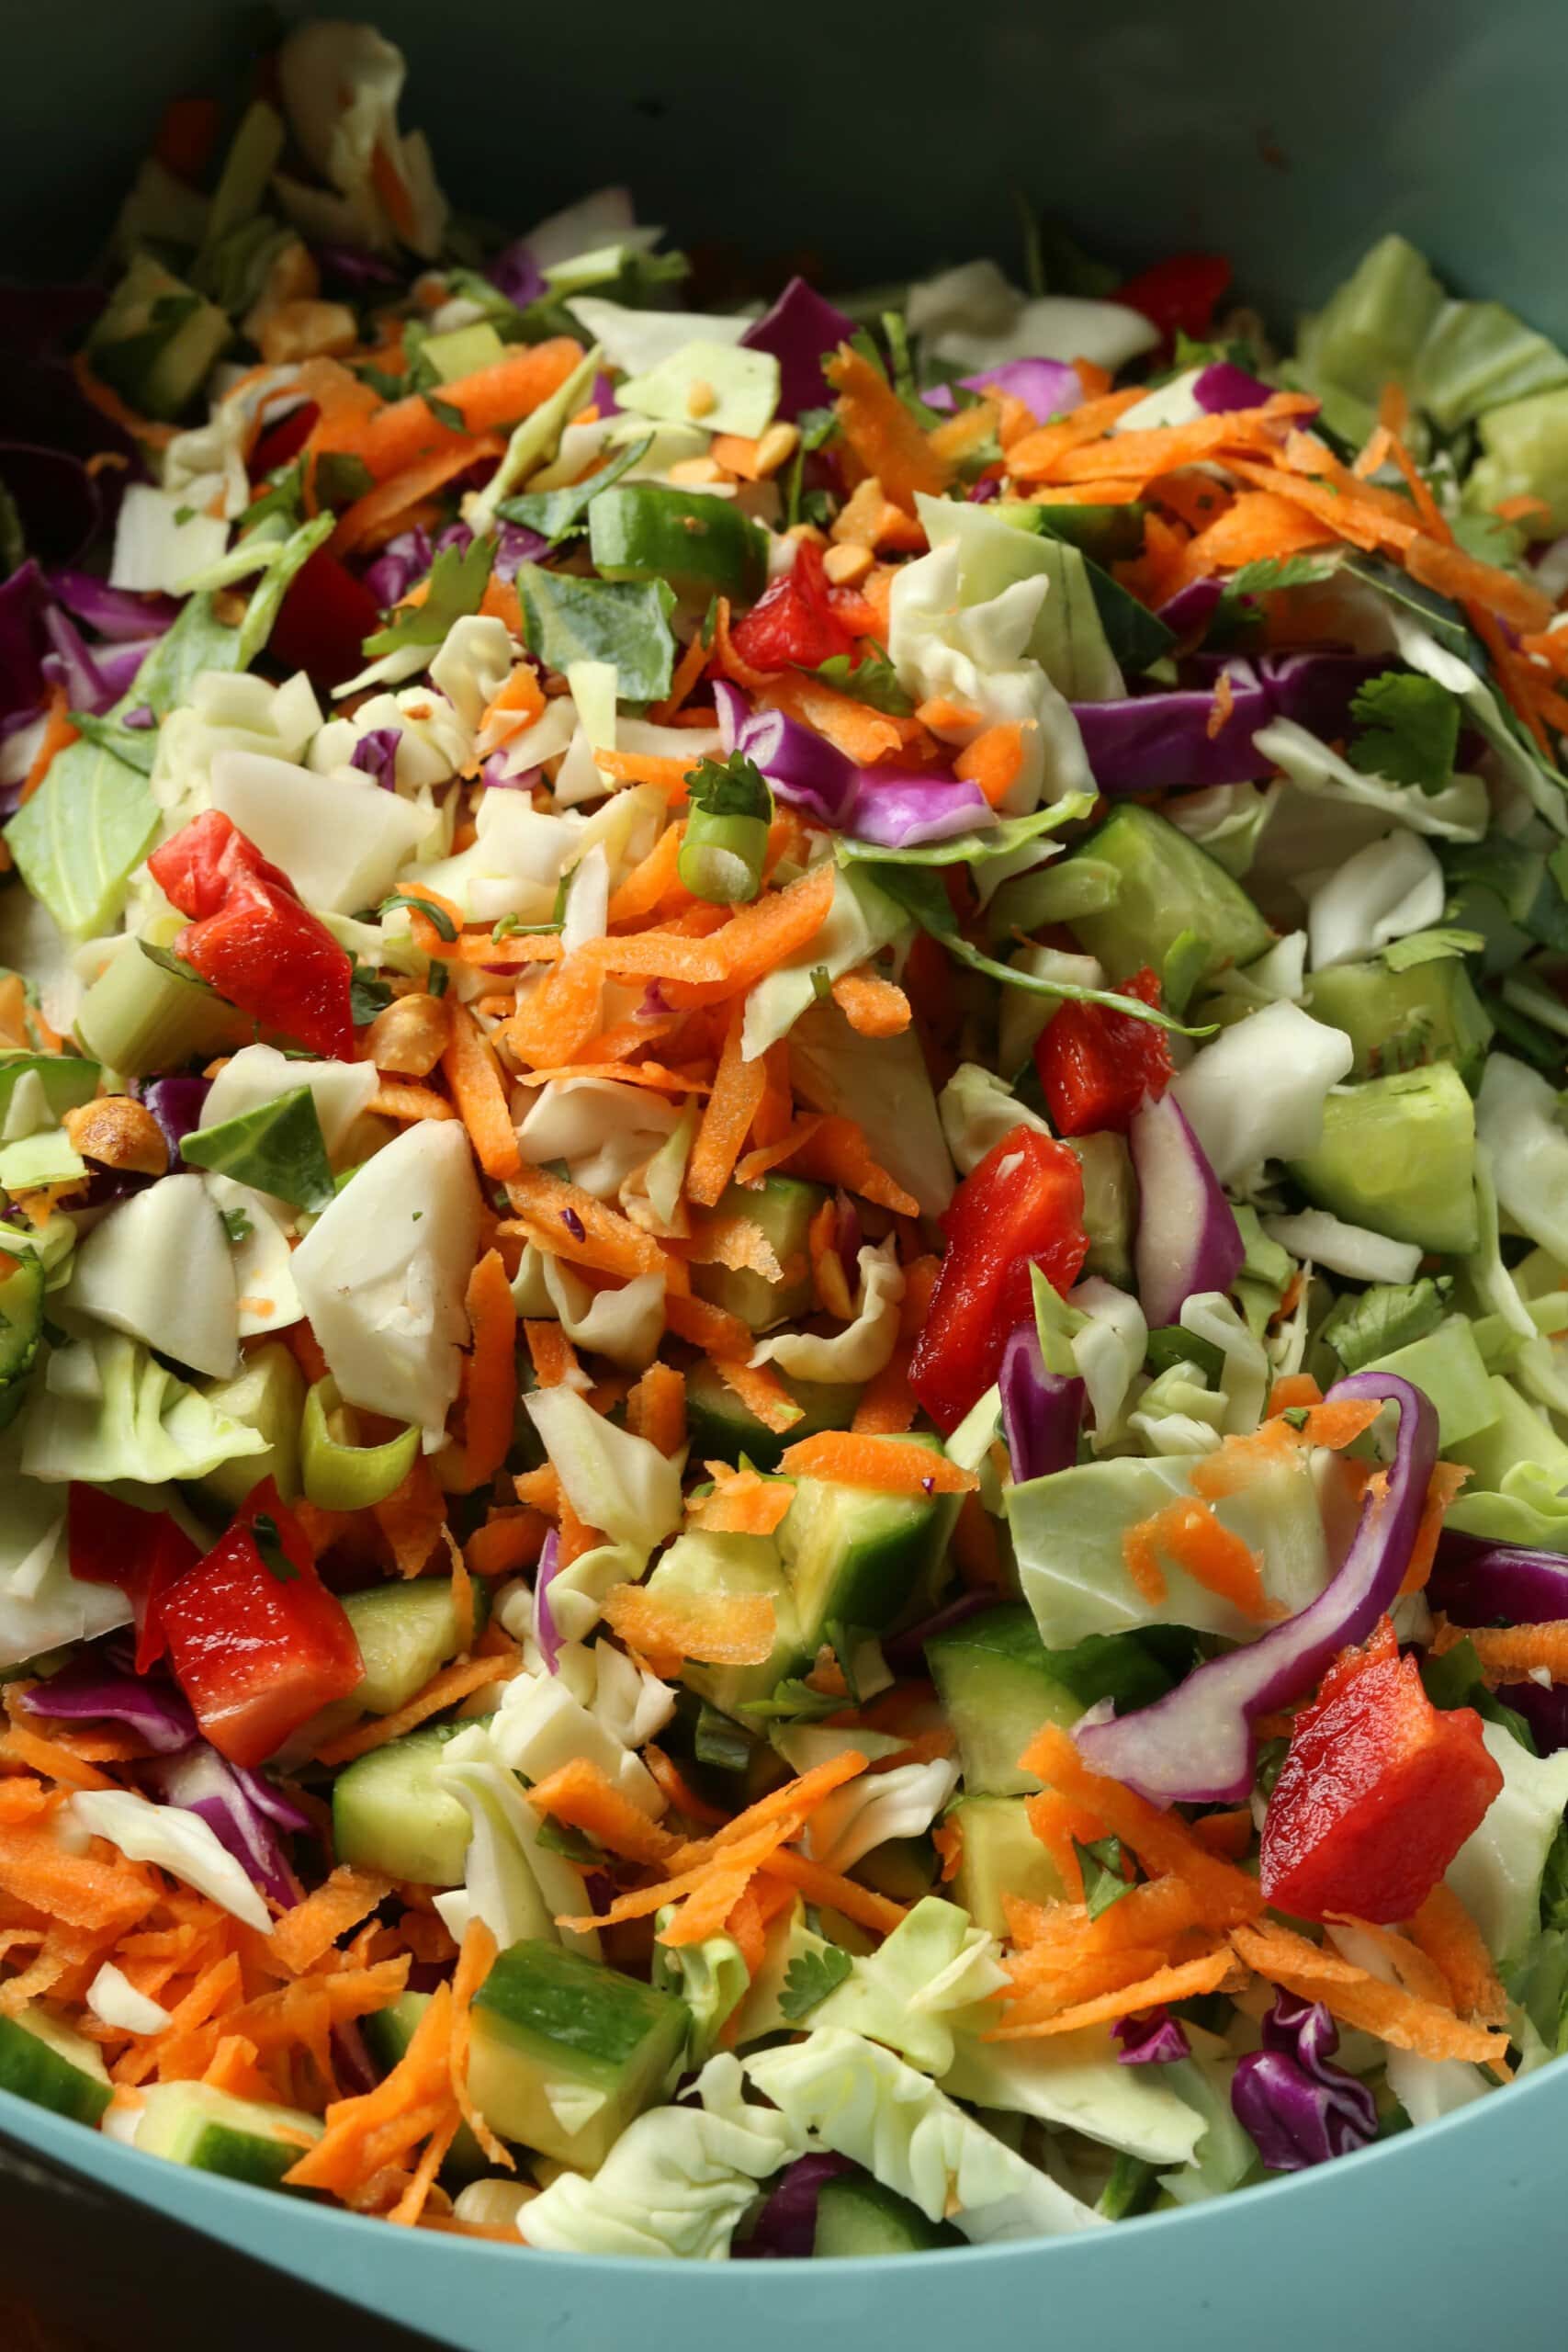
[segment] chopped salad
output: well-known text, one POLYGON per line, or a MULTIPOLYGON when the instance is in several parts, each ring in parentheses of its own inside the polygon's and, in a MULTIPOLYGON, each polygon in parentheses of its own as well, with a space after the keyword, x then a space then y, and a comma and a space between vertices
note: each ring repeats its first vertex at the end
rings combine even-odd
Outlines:
POLYGON ((990 260, 835 302, 796 278, 724 309, 613 187, 508 241, 448 208, 423 140, 400 129, 402 60, 368 28, 318 23, 290 34, 243 117, 175 105, 91 285, 11 290, 0 419, 0 2086, 155 2155, 425 2229, 592 2254, 849 2256, 1084 2231, 1328 2161, 1477 2098, 1557 2055, 1568 2030, 1568 357, 1496 303, 1453 298, 1403 238, 1384 238, 1287 349, 1231 298, 1224 260, 1186 254, 1129 279, 1041 227, 1015 282, 990 260))

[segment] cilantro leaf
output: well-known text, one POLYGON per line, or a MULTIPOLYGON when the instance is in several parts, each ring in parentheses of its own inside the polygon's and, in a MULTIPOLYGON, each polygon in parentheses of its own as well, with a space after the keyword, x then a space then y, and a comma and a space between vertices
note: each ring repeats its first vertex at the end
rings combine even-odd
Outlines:
POLYGON ((1126 1875, 1125 1866, 1130 1858, 1121 1840, 1111 1837, 1086 1844, 1075 1838, 1073 1842, 1083 1876, 1086 1907, 1092 1921, 1130 1891, 1136 1880, 1126 1875))
POLYGON ((279 516, 291 530, 304 518, 304 487, 305 461, 302 457, 288 467, 275 471, 269 478, 267 485, 240 517, 239 533, 243 538, 268 516, 279 516))
POLYGON ((1531 1756, 1538 1753, 1534 1736, 1525 1718, 1499 1700, 1486 1683, 1473 1643, 1466 1637, 1440 1656, 1428 1655, 1420 1670, 1422 1683, 1431 1704, 1443 1711, 1470 1706, 1484 1719, 1505 1727, 1531 1756))
POLYGON ((838 1946, 829 1945, 823 1951, 800 1953, 791 1962, 777 1998, 781 2013, 791 2021, 797 2023, 851 1975, 852 1963, 850 1955, 838 1946))
POLYGON ((434 417, 449 431, 462 433, 468 430, 462 411, 454 404, 427 390, 424 395, 425 406, 434 417))
POLYGON ((247 1210, 242 1206, 223 1210, 220 1214, 230 1242, 236 1244, 248 1238, 254 1230, 253 1222, 247 1210))
POLYGON ((1342 1296, 1324 1323, 1320 1336, 1332 1348, 1348 1372, 1354 1372, 1376 1359, 1411 1344, 1435 1330, 1449 1310, 1453 1285, 1451 1277, 1424 1277, 1409 1284, 1375 1284, 1358 1295, 1342 1296))
POLYGON ((429 577, 429 591, 421 605, 400 611, 391 624, 365 641, 364 652, 371 662, 407 646, 440 645, 456 620, 478 612, 490 579, 498 543, 491 536, 474 539, 468 548, 449 548, 436 557, 429 577))
POLYGON ((536 1834, 536 1843, 541 1847, 581 1864, 602 1866, 604 1860, 603 1849, 592 1843, 580 1830, 547 1816, 539 1825, 536 1834))
POLYGON ((1469 930, 1436 928, 1408 934, 1383 946, 1377 954, 1387 970, 1397 974, 1423 964, 1481 952, 1487 944, 1481 933, 1469 930))
POLYGON ((885 649, 873 640, 874 651, 854 662, 847 653, 831 656, 814 669, 805 670, 805 674, 871 707, 893 716, 910 716, 915 707, 913 700, 898 683, 894 666, 885 649))
POLYGON ((525 492, 502 501, 496 511, 500 518, 538 532, 555 546, 581 534, 587 527, 589 507, 595 497, 616 481, 646 456, 654 437, 648 434, 615 454, 601 469, 576 484, 548 492, 525 492))
POLYGON ((713 818, 742 817, 772 821, 773 799, 770 788, 754 762, 737 750, 722 763, 705 754, 685 778, 689 804, 713 818))
POLYGON ((737 1713, 761 1721, 812 1722, 837 1712, 843 1702, 840 1697, 817 1690, 800 1678, 787 1678, 779 1681, 769 1699, 740 1702, 737 1713))
POLYGON ((269 1514, 258 1513, 251 1523, 250 1532, 254 1544, 265 1568, 276 1580, 284 1583, 299 1579, 299 1571, 285 1551, 276 1521, 269 1514))
POLYGON ((835 408, 829 406, 810 408, 801 411, 795 419, 801 447, 808 453, 820 450, 839 430, 839 419, 835 408))
POLYGON ((345 507, 364 496, 375 486, 374 478, 363 459, 351 452, 329 451, 319 458, 316 464, 314 484, 319 503, 323 507, 336 509, 345 507))
POLYGON ((1348 745, 1348 761, 1359 772, 1416 786, 1428 795, 1440 791, 1452 775, 1460 729, 1460 703, 1452 692, 1427 676, 1389 671, 1366 683, 1352 700, 1351 715, 1360 729, 1348 745))
POLYGON ((368 1026, 393 1001, 391 987, 373 968, 355 962, 352 970, 350 997, 351 1019, 355 1027, 368 1026))

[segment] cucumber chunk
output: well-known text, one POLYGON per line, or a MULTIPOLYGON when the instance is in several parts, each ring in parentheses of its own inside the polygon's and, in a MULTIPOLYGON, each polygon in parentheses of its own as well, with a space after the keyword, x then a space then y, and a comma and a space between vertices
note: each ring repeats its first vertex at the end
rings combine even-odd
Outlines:
POLYGON ((961 1798, 947 1809, 946 1826, 960 1830, 960 1860, 951 1887, 952 1898, 968 1912, 976 1924, 999 1938, 1008 1935, 1010 1927, 1004 1896, 1044 1905, 1064 1899, 1066 1891, 1054 1863, 1030 1825, 1024 1796, 974 1795, 961 1798))
POLYGON ((687 1409, 694 1461, 718 1459, 736 1465, 743 1454, 760 1472, 775 1470, 785 1447, 825 1429, 849 1429, 863 1391, 857 1386, 807 1383, 781 1375, 784 1386, 801 1409, 801 1419, 782 1433, 773 1431, 745 1407, 711 1363, 705 1359, 694 1365, 687 1376, 687 1409))
POLYGON ((809 1311, 812 1296, 808 1248, 808 1227, 827 1196, 824 1188, 794 1178, 769 1176, 755 1189, 731 1183, 718 1200, 717 1215, 743 1216, 761 1228, 783 1270, 783 1280, 774 1282, 747 1269, 732 1270, 714 1264, 694 1267, 694 1286, 700 1296, 739 1317, 753 1331, 761 1332, 809 1311))
POLYGON ((758 527, 731 501, 657 483, 634 482, 605 489, 589 508, 591 558, 600 576, 613 581, 667 580, 679 594, 724 594, 753 601, 766 582, 766 547, 758 527))
POLYGON ((1292 1163, 1292 1173, 1312 1202, 1348 1221, 1435 1252, 1466 1255, 1477 1246, 1477 1222, 1473 1193, 1475 1132, 1473 1103, 1452 1063, 1438 1062, 1425 1069, 1403 1072, 1330 1092, 1325 1100, 1323 1138, 1316 1151, 1292 1163))
POLYGON ((498 2133, 585 2172, 596 2169, 628 2122, 660 2096, 685 2047, 691 2020, 685 2002, 553 1944, 524 1940, 501 1952, 472 2004, 469 2089, 481 2113, 498 2133))
POLYGON ((186 2166, 270 2188, 281 2188, 284 2177, 322 2132, 321 2120, 308 2112, 242 2099, 198 2080, 158 2084, 146 2089, 129 2137, 138 2150, 186 2166))
POLYGON ((280 1341, 270 1341, 247 1356, 239 1374, 229 1380, 203 1382, 202 1392, 216 1409, 259 1433, 266 1440, 266 1452, 224 1462, 199 1482, 201 1488, 231 1510, 239 1510, 254 1487, 268 1476, 274 1480, 284 1501, 292 1503, 299 1494, 299 1426, 306 1391, 303 1377, 290 1351, 280 1341))
POLYGON ((1174 942, 1186 932, 1207 943, 1207 956, 1196 978, 1201 982, 1226 966, 1248 964, 1271 945, 1274 935, 1241 886, 1212 857, 1164 818, 1137 804, 1127 804, 1115 813, 1055 870, 1067 876, 1080 859, 1112 869, 1117 884, 1113 904, 1071 917, 1071 926, 1088 952, 1099 957, 1113 983, 1145 966, 1160 970, 1174 942))
POLYGON ((34 2004, 15 2017, 0 2017, 0 2088, 75 2120, 96 2125, 109 2104, 113 2088, 97 2047, 34 2004))
POLYGON ((333 1841, 339 1860, 396 1879, 446 1889, 461 1885, 471 1825, 466 1805, 438 1787, 434 1776, 446 1743, 470 1726, 468 1721, 422 1727, 356 1759, 339 1771, 333 1789, 333 1841))
POLYGON ((1151 1703, 1170 1688, 1170 1678, 1134 1634, 1092 1636, 1072 1648, 1054 1652, 1043 1645, 1028 1605, 1013 1602, 980 1612, 926 1643, 926 1657, 958 1742, 967 1794, 1013 1794, 1039 1790, 1041 1781, 1019 1768, 1018 1758, 1047 1721, 1069 1728, 1088 1707, 1111 1695, 1123 1712, 1151 1703))
MULTIPOLYGON (((778 1532, 778 1544, 790 1577, 804 1645, 813 1654, 833 1623, 879 1633, 890 1627, 935 1579, 958 1512, 958 1496, 909 1497, 804 1477, 796 1482, 795 1498, 778 1532)), ((935 1440, 914 1435, 898 1441, 941 1453, 935 1440)))
POLYGON ((135 410, 160 421, 175 421, 192 404, 214 362, 231 341, 232 330, 225 313, 145 253, 137 253, 90 335, 87 347, 94 372, 135 410))
POLYGON ((809 1654, 801 1637, 792 1589, 776 1542, 772 1538, 693 1530, 678 1538, 665 1553, 649 1580, 649 1591, 662 1596, 737 1598, 762 1595, 773 1602, 776 1641, 769 1657, 758 1665, 727 1667, 689 1662, 682 1670, 682 1681, 721 1712, 733 1716, 746 1702, 768 1698, 779 1681, 806 1665, 809 1654))
MULTIPOLYGON (((444 1665, 457 1655, 460 1633, 448 1578, 424 1577, 404 1583, 378 1585, 344 1597, 344 1606, 357 1638, 365 1666, 365 1679, 353 1694, 353 1704, 377 1716, 396 1713, 444 1665)), ((476 1583, 476 1633, 480 1629, 486 1599, 483 1586, 476 1583)))
POLYGON ((949 2222, 931 2222, 919 2208, 868 2177, 829 2179, 819 2192, 813 2257, 854 2257, 909 2253, 964 2244, 962 2233, 949 2222))
POLYGON ((1461 957, 1446 957, 1394 973, 1378 960, 1334 966, 1312 977, 1303 1001, 1314 1017, 1350 1036, 1355 1052, 1352 1075, 1363 1080, 1441 1061, 1453 1063, 1468 1085, 1477 1084, 1493 1026, 1461 957))

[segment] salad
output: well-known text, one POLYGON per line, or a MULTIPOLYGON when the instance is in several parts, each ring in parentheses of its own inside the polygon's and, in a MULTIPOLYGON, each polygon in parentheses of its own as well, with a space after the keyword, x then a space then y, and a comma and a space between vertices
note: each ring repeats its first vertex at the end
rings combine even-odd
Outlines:
POLYGON ((1495 302, 1455 299, 1391 235, 1284 348, 1231 299, 1224 260, 1184 254, 1129 280, 1041 226, 1014 281, 990 260, 834 303, 797 278, 724 307, 611 187, 511 240, 448 209, 423 140, 400 129, 402 60, 368 28, 317 23, 289 35, 241 119, 173 106, 91 285, 11 289, 0 420, 0 2086, 160 2157, 426 2229, 592 2254, 836 2256, 1077 2232, 1325 2162, 1473 2100, 1556 2056, 1568 2031, 1568 357, 1495 302))

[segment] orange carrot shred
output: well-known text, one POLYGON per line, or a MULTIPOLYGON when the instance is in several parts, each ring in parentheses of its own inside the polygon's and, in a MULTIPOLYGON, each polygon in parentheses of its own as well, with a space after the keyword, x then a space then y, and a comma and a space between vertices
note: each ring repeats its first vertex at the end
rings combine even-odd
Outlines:
POLYGON ((521 1652, 514 1650, 509 1659, 487 1656, 454 1662, 443 1668, 396 1713, 372 1720, 326 1743, 317 1752, 317 1760, 331 1766, 344 1764, 400 1736, 456 1703, 486 1683, 502 1679, 521 1666, 521 1652))
POLYGON ((440 1064, 485 1174, 499 1182, 515 1176, 521 1165, 517 1144, 494 1051, 466 1006, 454 1005, 448 1042, 440 1064))
POLYGON ((894 1438, 826 1430, 798 1442, 785 1450, 779 1465, 784 1476, 808 1476, 880 1491, 910 1494, 963 1494, 978 1488, 978 1478, 939 1452, 894 1438))

